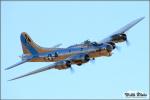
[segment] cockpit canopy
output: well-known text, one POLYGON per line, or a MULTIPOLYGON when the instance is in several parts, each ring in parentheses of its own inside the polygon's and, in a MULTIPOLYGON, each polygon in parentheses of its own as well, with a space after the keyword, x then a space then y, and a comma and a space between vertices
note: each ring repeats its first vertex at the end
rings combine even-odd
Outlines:
POLYGON ((100 45, 96 42, 92 42, 88 40, 87 40, 83 42, 84 45, 91 46, 97 46, 100 45))
POLYGON ((91 41, 87 40, 82 43, 84 44, 91 44, 91 41))

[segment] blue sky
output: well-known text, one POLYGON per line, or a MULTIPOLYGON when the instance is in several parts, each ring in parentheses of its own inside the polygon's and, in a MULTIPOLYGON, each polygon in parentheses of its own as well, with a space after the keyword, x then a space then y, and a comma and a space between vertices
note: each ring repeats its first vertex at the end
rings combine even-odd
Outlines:
POLYGON ((23 2, 17 1, 2 1, 1 10, 1 79, 1 92, 2 99, 71 99, 95 99, 124 98, 124 93, 128 91, 141 91, 149 94, 149 80, 149 33, 149 20, 148 1, 106 1, 108 2, 100 1, 70 1, 56 1, 58 2, 50 1, 51 2, 43 1, 36 1, 32 2, 24 1, 23 2), (7 67, 21 60, 18 56, 22 55, 22 50, 20 40, 20 33, 24 31, 28 33, 35 42, 40 45, 46 47, 50 47, 59 43, 63 43, 62 47, 66 47, 70 45, 82 42, 88 39, 92 41, 99 41, 108 36, 115 31, 126 24, 133 20, 143 16, 146 18, 132 28, 127 32, 128 38, 130 42, 129 48, 125 43, 118 44, 121 49, 120 51, 114 50, 114 54, 110 57, 101 57, 96 59, 94 64, 90 62, 79 67, 79 66, 74 65, 75 73, 70 73, 70 70, 50 70, 38 74, 14 81, 10 82, 6 80, 44 66, 51 64, 49 63, 26 63, 8 71, 3 70, 7 67))

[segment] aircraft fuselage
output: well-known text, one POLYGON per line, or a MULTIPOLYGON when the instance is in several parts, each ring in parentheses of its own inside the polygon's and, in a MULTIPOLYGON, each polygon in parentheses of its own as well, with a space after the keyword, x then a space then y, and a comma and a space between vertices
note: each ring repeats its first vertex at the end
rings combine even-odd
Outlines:
POLYGON ((35 59, 30 60, 30 62, 53 62, 65 59, 72 55, 78 54, 80 53, 84 53, 88 54, 90 58, 94 58, 102 56, 110 56, 111 52, 110 54, 111 51, 109 52, 106 47, 108 45, 110 46, 112 46, 108 44, 106 45, 103 45, 103 49, 102 47, 97 48, 99 47, 90 47, 86 46, 84 47, 80 47, 68 48, 55 50, 51 52, 41 53, 40 53, 38 58, 33 58, 35 59))

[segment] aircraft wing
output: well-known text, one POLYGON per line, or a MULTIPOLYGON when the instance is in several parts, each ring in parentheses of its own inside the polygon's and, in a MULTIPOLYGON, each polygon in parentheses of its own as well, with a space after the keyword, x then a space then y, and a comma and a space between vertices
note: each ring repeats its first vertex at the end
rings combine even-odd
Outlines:
POLYGON ((18 77, 16 77, 12 79, 8 80, 10 81, 25 77, 31 75, 45 71, 53 68, 60 69, 65 69, 70 68, 72 72, 72 70, 73 70, 71 66, 71 64, 74 64, 79 63, 77 62, 82 60, 83 61, 84 59, 84 63, 88 62, 90 59, 88 55, 84 53, 78 53, 80 54, 76 54, 69 57, 64 60, 58 61, 54 63, 49 65, 36 70, 30 72, 22 75, 18 77))
POLYGON ((24 78, 23 77, 31 75, 42 72, 56 67, 66 66, 64 62, 64 60, 56 62, 55 63, 41 68, 30 72, 25 74, 18 77, 16 77, 12 79, 8 80, 9 81, 15 80, 20 78, 24 78))
POLYGON ((29 61, 30 60, 32 59, 26 59, 28 60, 23 60, 7 68, 4 69, 7 70, 15 67, 24 63, 29 61))
POLYGON ((106 38, 101 41, 100 42, 100 43, 107 42, 111 41, 113 39, 111 37, 114 35, 118 34, 118 35, 123 33, 127 31, 139 22, 144 19, 144 17, 140 17, 142 18, 139 18, 135 20, 134 20, 123 27, 118 30, 114 32, 107 38, 106 38))

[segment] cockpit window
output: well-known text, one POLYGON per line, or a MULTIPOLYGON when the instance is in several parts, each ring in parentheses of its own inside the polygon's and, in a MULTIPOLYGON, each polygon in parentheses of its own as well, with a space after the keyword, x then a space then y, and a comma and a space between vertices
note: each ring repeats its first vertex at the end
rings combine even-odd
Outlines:
POLYGON ((96 42, 92 42, 93 47, 94 46, 97 46, 99 44, 96 42))

